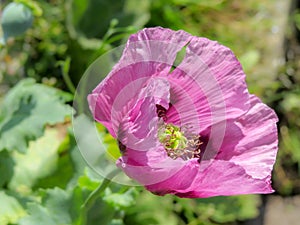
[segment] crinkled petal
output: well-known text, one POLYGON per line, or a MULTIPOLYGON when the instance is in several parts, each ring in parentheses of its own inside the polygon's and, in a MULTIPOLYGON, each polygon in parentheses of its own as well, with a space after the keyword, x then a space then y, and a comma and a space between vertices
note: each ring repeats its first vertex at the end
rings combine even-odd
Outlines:
POLYGON ((130 36, 120 60, 115 66, 108 76, 100 83, 88 97, 90 109, 95 119, 99 122, 105 125, 111 134, 116 138, 116 134, 113 128, 112 122, 118 123, 121 122, 112 117, 111 112, 113 106, 116 107, 116 111, 120 111, 119 117, 122 117, 122 114, 132 107, 135 103, 134 99, 138 94, 141 89, 150 77, 157 76, 162 76, 168 74, 176 57, 177 52, 181 50, 184 45, 189 41, 190 35, 183 31, 179 31, 175 32, 169 29, 157 28, 149 28, 141 31, 136 34, 130 36), (114 103, 116 98, 121 95, 122 97, 122 105, 117 105, 114 103))
MULTIPOLYGON (((231 195, 257 193, 269 193, 273 192, 271 185, 271 173, 276 157, 278 147, 276 121, 277 123, 277 117, 274 111, 261 102, 257 97, 251 96, 249 101, 250 109, 237 119, 227 120, 226 131, 221 147, 217 156, 206 169, 205 164, 209 161, 201 161, 198 168, 193 164, 187 164, 186 167, 171 178, 159 184, 149 186, 148 189, 156 193, 164 194, 168 193, 175 194, 181 197, 208 197, 220 195, 231 195), (193 181, 188 188, 179 184, 190 183, 191 179, 193 181), (192 174, 187 178, 184 174, 192 174), (197 176, 195 176, 195 170, 197 170, 197 176), (201 171, 202 167, 206 170, 201 171)), ((217 133, 209 134, 211 144, 205 151, 213 151, 210 149, 216 147, 215 142, 219 142, 220 137, 217 133)))
POLYGON ((110 73, 106 79, 102 81, 98 87, 88 96, 88 98, 90 109, 96 121, 101 123, 106 126, 110 133, 115 137, 117 136, 113 127, 117 127, 120 122, 120 118, 131 109, 136 102, 137 97, 140 91, 145 85, 151 77, 153 75, 160 73, 157 63, 153 62, 140 62, 122 68, 116 71, 114 70, 110 73), (116 112, 113 116, 112 112, 116 112))
POLYGON ((186 51, 186 56, 182 63, 178 66, 180 70, 185 71, 188 75, 193 77, 195 81, 199 84, 201 88, 208 98, 210 103, 215 107, 222 105, 221 101, 225 101, 226 109, 226 117, 235 117, 244 113, 249 107, 248 101, 249 95, 245 81, 245 75, 241 65, 231 50, 215 41, 213 41, 203 38, 194 37, 187 46, 186 51), (222 93, 222 96, 219 95, 219 88, 222 93))
POLYGON ((181 197, 196 198, 201 198, 217 196, 223 196, 243 194, 266 193, 271 193, 273 190, 270 185, 270 177, 263 179, 254 178, 246 173, 246 171, 240 166, 232 162, 219 160, 215 160, 211 162, 207 161, 206 160, 205 165, 200 166, 196 160, 191 161, 177 173, 165 181, 155 184, 146 186, 148 190, 160 195, 169 194, 174 194, 181 197))
POLYGON ((150 185, 158 183, 167 180, 175 174, 179 172, 184 166, 186 162, 182 160, 175 161, 167 156, 164 149, 161 145, 160 147, 149 149, 146 151, 138 151, 130 149, 127 149, 126 152, 122 157, 118 159, 117 164, 129 177, 137 181, 142 185, 150 185))
MULTIPOLYGON (((166 122, 174 124, 181 127, 188 127, 189 132, 195 134, 199 134, 202 129, 212 123, 212 111, 205 95, 202 91, 199 86, 191 81, 194 84, 187 86, 185 81, 189 82, 182 77, 176 79, 172 74, 168 77, 171 87, 171 97, 170 101, 171 105, 166 114, 166 122)), ((225 115, 225 109, 222 114, 225 115)))
POLYGON ((159 69, 162 70, 166 67, 169 71, 170 70, 174 62, 178 52, 191 40, 192 36, 184 31, 180 30, 176 31, 159 27, 154 28, 146 28, 137 33, 130 36, 125 49, 122 57, 120 61, 121 65, 117 64, 117 68, 121 66, 122 67, 133 64, 137 62, 146 62, 151 61, 163 63, 159 69))
POLYGON ((223 144, 217 157, 217 159, 222 159, 231 161, 243 167, 249 175, 261 179, 270 176, 275 162, 278 149, 278 142, 276 121, 278 121, 277 117, 273 110, 264 104, 255 96, 251 96, 250 101, 251 108, 237 120, 228 122, 227 127, 226 134, 223 141, 223 144))
POLYGON ((214 41, 211 41, 205 38, 192 37, 191 41, 187 44, 185 57, 179 65, 169 76, 170 83, 172 83, 172 91, 179 96, 183 91, 188 98, 176 98, 176 104, 173 104, 174 109, 179 108, 191 108, 191 103, 197 111, 197 114, 188 110, 183 113, 175 113, 176 110, 169 112, 168 119, 174 123, 179 124, 181 119, 193 117, 194 120, 198 120, 202 130, 213 124, 229 119, 236 118, 248 110, 249 106, 248 100, 249 96, 245 81, 245 75, 240 64, 230 49, 223 46, 214 41))
POLYGON ((159 126, 156 105, 159 104, 166 108, 167 108, 170 100, 170 88, 169 83, 165 78, 159 77, 151 78, 145 87, 141 91, 139 95, 138 101, 135 105, 124 118, 120 125, 118 133, 118 139, 126 148, 126 149, 122 157, 118 160, 117 165, 130 177, 145 185, 149 185, 155 183, 165 180, 180 170, 185 163, 183 160, 179 160, 175 161, 167 156, 167 154, 164 148, 157 138, 158 124, 159 126))
MULTIPOLYGON (((157 138, 158 124, 159 119, 157 115, 156 109, 156 105, 160 104, 166 107, 169 103, 170 92, 169 91, 169 84, 167 80, 163 78, 151 78, 144 88, 141 89, 135 104, 127 113, 122 115, 121 122, 113 129, 117 130, 117 137, 120 142, 127 147, 137 151, 146 151, 159 145, 157 138)), ((118 114, 117 110, 114 114, 118 114)), ((113 116, 114 119, 118 116, 113 116)))

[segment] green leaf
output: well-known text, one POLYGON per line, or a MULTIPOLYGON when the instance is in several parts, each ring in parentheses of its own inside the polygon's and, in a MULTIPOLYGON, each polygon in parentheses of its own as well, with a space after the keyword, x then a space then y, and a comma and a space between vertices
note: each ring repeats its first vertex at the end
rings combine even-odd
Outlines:
POLYGON ((42 191, 42 196, 43 196, 41 204, 34 202, 28 203, 28 211, 29 215, 21 219, 19 223, 21 225, 41 225, 39 224, 48 225, 59 225, 57 224, 65 225, 72 224, 71 218, 67 210, 70 208, 70 195, 65 191, 56 187, 55 189, 51 189, 42 191))
POLYGON ((96 126, 99 133, 103 138, 103 143, 105 146, 107 150, 106 151, 106 155, 110 160, 115 161, 120 157, 121 157, 121 154, 116 139, 114 139, 103 125, 99 123, 96 123, 96 126))
POLYGON ((87 213, 87 224, 95 224, 108 225, 114 217, 116 210, 112 206, 108 204, 100 198, 97 199, 92 207, 87 211, 81 208, 88 197, 101 183, 99 179, 95 179, 93 173, 88 169, 85 170, 85 175, 81 176, 78 180, 77 186, 72 191, 70 214, 71 214, 73 220, 73 224, 82 225, 84 220, 85 214, 82 214, 82 212, 87 213))
POLYGON ((72 155, 74 154, 74 150, 79 151, 78 149, 74 149, 75 144, 75 140, 68 134, 60 144, 58 149, 57 152, 59 156, 57 164, 54 173, 49 174, 49 176, 44 177, 38 180, 34 186, 33 189, 44 188, 52 188, 57 187, 65 189, 66 187, 70 186, 70 179, 74 180, 71 185, 73 187, 76 182, 78 176, 82 174, 83 169, 78 171, 74 165, 74 160, 72 155), (80 171, 81 173, 78 172, 80 171))
MULTIPOLYGON (((27 210, 29 215, 24 218, 20 221, 20 225, 38 225, 42 224, 51 225, 55 225, 59 224, 64 225, 70 224, 75 225, 83 225, 83 218, 81 212, 81 207, 84 202, 93 189, 87 188, 86 184, 88 185, 94 182, 89 177, 87 174, 82 176, 80 181, 74 186, 72 186, 64 190, 56 187, 52 189, 40 190, 37 194, 41 201, 27 203, 27 210), (85 183, 82 181, 85 180, 85 183)), ((102 201, 92 208, 97 212, 96 218, 97 216, 97 223, 90 223, 93 224, 97 224, 99 221, 102 222, 102 218, 97 215, 106 216, 108 215, 102 214, 102 212, 107 212, 107 207, 102 201)), ((110 212, 113 216, 114 211, 110 212)))
POLYGON ((88 223, 86 224, 94 224, 109 225, 114 218, 116 211, 112 206, 108 205, 105 203, 100 199, 98 199, 95 203, 95 205, 89 210, 88 217, 88 223))
POLYGON ((0 224, 3 225, 9 224, 13 224, 17 223, 20 218, 26 215, 26 213, 25 211, 19 202, 13 197, 7 194, 3 191, 0 191, 0 224))
POLYGON ((79 187, 84 188, 91 191, 95 190, 99 185, 99 182, 91 180, 88 176, 81 176, 80 178, 79 176, 78 183, 79 187))
POLYGON ((9 151, 16 150, 24 153, 26 151, 29 140, 33 140, 41 136, 42 136, 46 124, 55 124, 64 121, 67 116, 70 116, 71 112, 71 107, 63 103, 66 101, 65 94, 57 89, 40 84, 35 83, 34 79, 25 79, 20 82, 13 88, 9 91, 4 100, 1 108, 0 117, 0 151, 5 149, 9 151))
POLYGON ((139 193, 138 197, 136 200, 136 204, 126 209, 126 215, 124 220, 125 224, 145 224, 166 225, 176 225, 180 224, 176 215, 174 212, 173 197, 169 195, 163 197, 154 195, 146 191, 141 192, 143 193, 139 193))
POLYGON ((204 199, 196 199, 197 207, 196 211, 201 212, 201 216, 203 216, 219 223, 233 222, 237 220, 242 220, 254 218, 258 216, 259 210, 258 212, 258 207, 260 203, 259 195, 242 195, 240 196, 232 196, 226 197, 222 196, 204 199))
POLYGON ((111 225, 124 225, 123 220, 121 219, 114 219, 108 224, 111 225))
POLYGON ((69 133, 70 143, 70 156, 73 168, 74 171, 72 180, 69 183, 69 185, 74 186, 78 184, 78 179, 85 173, 87 166, 87 164, 80 152, 80 151, 76 143, 76 141, 73 132, 70 131, 69 133))
POLYGON ((68 0, 67 4, 70 14, 68 18, 68 28, 69 32, 73 35, 75 33, 83 35, 89 38, 100 38, 105 34, 109 27, 111 20, 116 19, 120 22, 119 27, 135 26, 139 29, 146 24, 150 17, 149 11, 150 1, 148 0, 143 1, 135 0, 127 0, 123 1, 115 0, 110 1, 102 0, 85 0, 81 1, 77 0, 68 0), (95 21, 97 21, 97 26, 95 26, 95 21))
POLYGON ((13 160, 7 151, 3 151, 1 152, 0 153, 0 187, 2 187, 7 184, 8 184, 13 175, 14 169, 14 162, 13 160))
POLYGON ((83 219, 81 213, 81 206, 88 195, 88 193, 84 191, 79 187, 78 186, 74 188, 72 193, 71 196, 71 206, 69 211, 74 225, 82 225, 83 223, 83 219))
POLYGON ((57 150, 61 142, 58 137, 58 131, 54 129, 46 129, 45 135, 34 142, 30 142, 28 150, 26 154, 22 154, 18 152, 13 152, 12 155, 15 162, 15 170, 12 178, 9 184, 10 188, 19 192, 28 192, 32 187, 38 179, 45 177, 51 174, 55 171, 57 165, 58 157, 57 150))
POLYGON ((66 154, 59 155, 59 158, 55 168, 54 167, 55 171, 53 173, 49 173, 49 175, 42 178, 38 178, 33 187, 34 191, 35 190, 39 188, 55 188, 53 187, 65 188, 67 187, 70 180, 73 176, 74 171, 73 168, 71 161, 70 156, 67 152, 66 154))
POLYGON ((113 207, 118 210, 127 208, 134 205, 135 201, 135 197, 137 194, 136 190, 133 188, 131 188, 126 191, 127 192, 121 193, 112 193, 109 191, 108 190, 103 198, 103 200, 113 207))

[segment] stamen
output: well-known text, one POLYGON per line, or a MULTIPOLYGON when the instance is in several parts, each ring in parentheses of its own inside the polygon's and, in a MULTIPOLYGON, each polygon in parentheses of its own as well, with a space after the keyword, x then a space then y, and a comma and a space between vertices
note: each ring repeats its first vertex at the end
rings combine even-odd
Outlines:
POLYGON ((158 131, 159 142, 160 141, 164 147, 166 151, 168 156, 173 159, 181 158, 185 160, 187 160, 193 158, 200 158, 200 152, 201 154, 200 145, 203 143, 200 141, 200 137, 199 135, 185 136, 185 134, 179 127, 172 124, 164 124, 162 125, 161 125, 158 131))

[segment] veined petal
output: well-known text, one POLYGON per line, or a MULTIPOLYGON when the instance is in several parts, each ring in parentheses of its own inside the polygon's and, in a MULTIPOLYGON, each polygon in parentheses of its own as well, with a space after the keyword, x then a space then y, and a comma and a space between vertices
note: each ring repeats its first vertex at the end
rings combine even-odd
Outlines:
MULTIPOLYGON (((171 106, 167 112, 166 116, 167 118, 166 122, 174 124, 180 126, 185 126, 189 127, 190 132, 197 134, 203 129, 212 123, 212 110, 208 101, 205 95, 199 86, 193 81, 191 77, 185 76, 187 77, 179 76, 180 77, 174 76, 174 72, 167 76, 171 86, 171 96, 170 103, 171 101, 171 106)), ((225 111, 224 109, 223 115, 225 115, 225 111)))
POLYGON ((113 70, 88 97, 90 109, 94 116, 95 120, 101 123, 106 126, 106 127, 113 136, 116 137, 115 131, 113 127, 117 127, 120 122, 120 118, 121 118, 132 108, 135 103, 136 105, 136 100, 140 91, 145 85, 150 78, 156 74, 161 73, 158 69, 158 63, 152 62, 140 62, 124 67, 117 71, 113 70), (119 113, 112 114, 113 111, 119 113))
MULTIPOLYGON (((117 127, 113 128, 117 131, 117 138, 121 143, 127 147, 137 151, 147 151, 154 147, 158 147, 157 133, 158 129, 158 118, 156 110, 156 105, 160 104, 166 107, 169 103, 170 94, 169 91, 169 84, 167 80, 163 78, 156 77, 150 79, 146 86, 141 89, 135 104, 129 111, 120 118, 120 122, 117 127)), ((117 110, 113 113, 113 118, 117 118, 114 114, 119 114, 117 110)))
POLYGON ((236 121, 231 121, 228 125, 228 130, 224 139, 223 146, 217 158, 220 159, 225 159, 235 163, 243 167, 248 174, 257 178, 264 178, 270 176, 275 162, 278 148, 278 140, 276 123, 278 119, 274 111, 264 104, 255 96, 251 96, 250 101, 251 108, 236 121), (235 144, 233 140, 239 140, 235 144), (237 131, 232 132, 233 128, 237 131))
MULTIPOLYGON (((205 38, 192 37, 186 48, 186 54, 183 60, 179 65, 169 76, 170 83, 175 84, 172 88, 174 92, 181 93, 185 92, 185 94, 189 99, 183 97, 181 101, 179 97, 174 107, 177 108, 186 108, 192 103, 197 111, 198 116, 198 120, 202 129, 225 120, 238 117, 246 111, 250 106, 248 101, 249 95, 245 81, 245 75, 240 64, 230 49, 223 46, 214 41, 211 41, 205 38)), ((180 119, 178 113, 170 113, 169 117, 170 121, 175 121, 177 124, 180 119)), ((186 109, 186 112, 179 115, 182 118, 191 116, 190 111, 186 109)))
POLYGON ((174 194, 180 197, 197 198, 203 198, 217 196, 222 196, 243 194, 266 193, 271 193, 273 190, 270 185, 270 177, 263 179, 254 178, 247 174, 244 169, 240 166, 228 161, 217 160, 205 162, 206 166, 202 167, 204 170, 200 167, 196 160, 190 162, 177 173, 165 181, 152 185, 148 185, 146 188, 150 191, 160 195, 169 194, 174 194))
POLYGON ((226 117, 228 118, 235 117, 244 113, 249 107, 248 101, 249 95, 245 81, 245 75, 241 65, 231 50, 215 41, 213 41, 203 38, 194 37, 187 46, 186 51, 186 56, 182 63, 178 67, 194 78, 209 99, 209 103, 216 106, 220 105, 220 101, 225 101, 226 109, 226 117), (222 96, 219 96, 218 88, 222 92, 222 96))
POLYGON ((166 152, 162 146, 160 146, 151 149, 147 149, 147 151, 138 151, 130 149, 121 157, 118 159, 117 164, 129 177, 137 181, 141 184, 146 186, 156 184, 167 180, 180 171, 185 166, 186 162, 182 160, 174 160, 166 156, 166 152))
MULTIPOLYGON (((189 41, 190 35, 183 31, 179 31, 175 32, 169 29, 157 28, 149 28, 141 31, 136 34, 132 35, 127 43, 120 61, 115 65, 113 69, 108 75, 93 91, 88 97, 89 105, 95 119, 99 122, 105 125, 111 134, 116 138, 116 134, 113 128, 111 110, 112 112, 112 106, 118 107, 118 110, 123 113, 130 109, 135 102, 133 100, 138 94, 141 89, 150 77, 161 76, 168 74, 176 57, 177 52, 181 50, 184 45, 189 41), (114 104, 116 97, 122 95, 122 104, 117 106, 114 104), (128 87, 129 92, 123 90, 128 87)), ((114 120, 115 124, 121 121, 114 120)), ((122 113, 118 116, 122 118, 122 113)))

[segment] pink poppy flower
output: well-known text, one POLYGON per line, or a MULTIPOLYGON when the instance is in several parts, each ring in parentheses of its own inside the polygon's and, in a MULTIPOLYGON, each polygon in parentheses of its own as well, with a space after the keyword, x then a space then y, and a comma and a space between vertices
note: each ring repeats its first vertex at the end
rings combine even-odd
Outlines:
POLYGON ((175 31, 158 27, 144 29, 136 34, 130 36, 120 60, 105 79, 98 85, 88 97, 89 105, 95 120, 105 125, 112 136, 118 140, 122 156, 118 159, 117 164, 128 176, 146 187, 150 191, 159 195, 172 194, 182 197, 196 198, 223 195, 231 195, 257 193, 269 193, 273 192, 271 185, 271 173, 276 157, 278 146, 276 122, 277 117, 273 110, 264 104, 255 96, 248 93, 245 81, 245 75, 240 64, 231 50, 214 41, 193 36, 183 31, 175 31), (185 52, 185 56, 177 66, 172 66, 179 52, 185 52))

